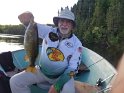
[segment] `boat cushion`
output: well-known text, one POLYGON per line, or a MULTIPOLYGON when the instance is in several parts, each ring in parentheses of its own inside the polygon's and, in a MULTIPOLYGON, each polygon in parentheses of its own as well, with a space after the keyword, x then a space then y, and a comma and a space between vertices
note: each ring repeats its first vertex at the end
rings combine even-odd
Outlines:
POLYGON ((12 93, 10 87, 9 83, 10 77, 7 77, 0 69, 0 90, 1 92, 0 93, 12 93))
POLYGON ((12 53, 9 51, 8 52, 4 52, 0 54, 0 64, 5 71, 5 72, 12 71, 16 68, 15 67, 13 63, 12 53))

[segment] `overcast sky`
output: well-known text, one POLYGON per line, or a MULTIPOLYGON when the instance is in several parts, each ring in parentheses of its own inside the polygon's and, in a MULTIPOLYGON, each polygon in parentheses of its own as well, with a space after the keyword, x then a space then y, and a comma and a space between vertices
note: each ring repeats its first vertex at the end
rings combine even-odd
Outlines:
POLYGON ((60 8, 63 7, 69 6, 69 8, 73 6, 73 5, 77 3, 78 0, 0 0, 1 4, 0 5, 0 24, 4 25, 7 24, 20 24, 19 20, 18 19, 18 15, 23 12, 26 11, 30 11, 34 14, 35 18, 35 21, 41 23, 45 24, 49 23, 53 23, 53 21, 52 20, 55 15, 56 17, 58 13, 58 10, 62 9, 60 8))

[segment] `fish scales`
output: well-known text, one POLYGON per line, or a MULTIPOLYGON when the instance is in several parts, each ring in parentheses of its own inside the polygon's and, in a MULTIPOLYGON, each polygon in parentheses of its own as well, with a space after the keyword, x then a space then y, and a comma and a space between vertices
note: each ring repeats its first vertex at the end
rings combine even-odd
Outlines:
POLYGON ((31 20, 26 30, 24 40, 24 48, 26 52, 26 60, 30 61, 29 62, 29 67, 25 70, 31 72, 35 72, 35 62, 38 55, 39 48, 38 43, 38 32, 36 23, 35 23, 32 21, 31 20))

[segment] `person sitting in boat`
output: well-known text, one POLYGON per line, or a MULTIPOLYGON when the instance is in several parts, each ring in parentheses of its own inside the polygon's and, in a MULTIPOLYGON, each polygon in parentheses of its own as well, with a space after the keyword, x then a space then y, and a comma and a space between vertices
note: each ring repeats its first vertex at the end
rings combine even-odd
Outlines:
MULTIPOLYGON (((10 81, 10 85, 12 92, 13 93, 31 93, 29 86, 33 84, 38 84, 40 88, 49 89, 48 92, 49 93, 75 93, 74 82, 73 74, 74 74, 78 73, 78 69, 81 62, 82 44, 80 40, 73 34, 73 31, 76 25, 75 21, 75 17, 73 13, 73 12, 70 11, 68 7, 64 8, 66 9, 62 9, 58 16, 53 17, 53 21, 56 27, 54 27, 37 23, 35 22, 37 24, 38 32, 38 36, 43 39, 42 45, 42 49, 40 52, 40 56, 39 65, 36 65, 36 69, 37 69, 36 73, 34 73, 23 71, 11 77, 10 81), (72 77, 71 75, 72 73, 72 77)), ((18 17, 21 23, 27 27, 30 21, 30 19, 34 18, 33 14, 30 12, 25 12, 21 14, 18 17)))

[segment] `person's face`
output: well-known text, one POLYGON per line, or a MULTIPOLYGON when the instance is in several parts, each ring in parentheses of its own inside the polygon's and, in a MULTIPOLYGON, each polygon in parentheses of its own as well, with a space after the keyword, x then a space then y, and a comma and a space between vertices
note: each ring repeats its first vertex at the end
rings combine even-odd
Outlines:
POLYGON ((61 33, 66 35, 66 34, 70 33, 73 29, 73 25, 71 20, 63 19, 59 19, 58 23, 58 27, 61 33))

